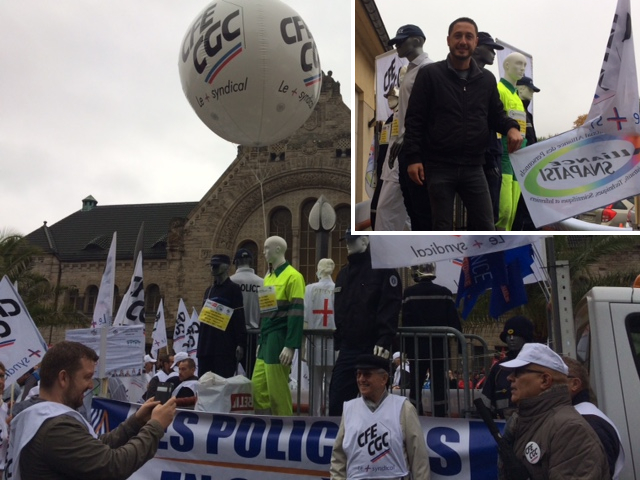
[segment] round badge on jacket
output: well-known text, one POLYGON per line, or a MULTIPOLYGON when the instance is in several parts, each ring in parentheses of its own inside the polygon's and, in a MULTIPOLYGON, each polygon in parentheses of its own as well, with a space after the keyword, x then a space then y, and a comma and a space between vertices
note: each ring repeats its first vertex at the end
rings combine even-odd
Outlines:
POLYGON ((526 458, 529 463, 534 464, 538 463, 541 457, 541 453, 540 448, 535 442, 529 442, 525 447, 524 453, 526 458))
POLYGON ((389 277, 390 284, 392 287, 396 287, 398 284, 398 278, 394 275, 393 275, 389 277))

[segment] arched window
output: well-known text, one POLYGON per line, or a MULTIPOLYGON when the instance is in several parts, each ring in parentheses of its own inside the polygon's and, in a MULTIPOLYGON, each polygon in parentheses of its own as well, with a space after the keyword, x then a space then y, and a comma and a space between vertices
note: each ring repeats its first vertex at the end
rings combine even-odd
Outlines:
POLYGON ((350 227, 350 207, 347 205, 343 205, 335 208, 336 214, 336 226, 331 235, 331 257, 334 261, 336 265, 336 269, 334 271, 333 278, 335 279, 340 268, 347 263, 347 257, 346 242, 338 240, 345 235, 345 231, 350 227))
POLYGON ((68 309, 74 311, 78 310, 80 298, 78 289, 75 287, 70 287, 67 291, 66 298, 64 304, 65 309, 68 309))
POLYGON ((87 287, 85 293, 85 297, 84 314, 93 314, 97 302, 98 292, 99 290, 97 286, 91 285, 87 287))
POLYGON ((148 318, 155 318, 161 298, 159 286, 156 284, 150 284, 145 290, 145 316, 148 318))
POLYGON ((316 270, 316 237, 315 233, 311 228, 309 224, 309 217, 311 210, 316 203, 316 199, 309 199, 303 203, 301 210, 301 218, 300 223, 301 227, 300 236, 300 253, 299 257, 300 261, 299 270, 303 276, 307 284, 315 282, 316 278, 315 274, 316 270))
MULTIPOLYGON (((269 236, 280 236, 286 240, 288 252, 292 247, 293 238, 292 231, 292 216, 290 211, 283 207, 281 207, 274 210, 271 214, 269 222, 269 236)), ((291 256, 287 254, 287 257, 290 262, 291 256)))

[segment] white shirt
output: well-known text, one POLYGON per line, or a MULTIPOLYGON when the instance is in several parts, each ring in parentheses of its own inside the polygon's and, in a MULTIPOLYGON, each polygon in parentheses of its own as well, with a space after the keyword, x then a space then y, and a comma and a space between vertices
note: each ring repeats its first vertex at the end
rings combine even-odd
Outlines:
POLYGON ((247 328, 260 328, 260 312, 259 305, 258 288, 263 286, 264 282, 262 278, 255 274, 254 270, 249 267, 243 266, 237 268, 236 273, 229 277, 231 281, 241 286, 243 298, 243 302, 245 321, 247 328))

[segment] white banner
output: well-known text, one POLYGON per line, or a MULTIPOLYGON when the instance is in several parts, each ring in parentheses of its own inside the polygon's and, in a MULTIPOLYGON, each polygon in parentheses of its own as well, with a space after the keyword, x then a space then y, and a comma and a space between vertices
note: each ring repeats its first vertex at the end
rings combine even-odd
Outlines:
POLYGON ((110 327, 68 330, 64 339, 81 343, 93 349, 100 356, 95 374, 96 378, 100 378, 99 372, 104 368, 104 377, 133 377, 142 375, 145 338, 144 325, 136 325, 132 326, 118 326, 110 327))
POLYGON ((534 240, 545 236, 534 237, 519 235, 463 235, 459 236, 441 235, 369 235, 373 268, 400 268, 468 256, 474 256, 514 248, 518 246, 529 244, 534 240))
POLYGON ((131 282, 119 308, 113 325, 131 325, 140 324, 144 325, 145 321, 144 302, 143 263, 142 252, 139 252, 131 282))
POLYGON ((186 332, 187 328, 190 323, 190 318, 182 297, 180 299, 174 327, 173 344, 173 349, 176 353, 181 352, 187 352, 186 341, 186 332))
POLYGON ((188 326, 186 330, 186 338, 184 344, 186 350, 182 350, 187 352, 190 358, 193 358, 197 366, 197 349, 199 333, 200 324, 198 312, 196 311, 195 307, 192 307, 192 314, 188 326))
POLYGON ((583 126, 516 152, 510 156, 523 196, 536 227, 547 225, 640 193, 640 116, 638 101, 638 86, 632 32, 629 0, 619 0, 596 89, 596 93, 587 120, 583 126))
POLYGON ((166 348, 168 344, 167 342, 166 327, 163 304, 163 300, 161 298, 158 308, 152 334, 152 338, 151 357, 158 359, 158 353, 162 348, 166 348))
POLYGON ((22 299, 8 277, 4 276, 0 282, 0 359, 6 368, 5 390, 31 369, 40 363, 47 349, 47 345, 34 323, 22 299))
POLYGON ((113 306, 115 279, 116 255, 117 232, 114 232, 106 262, 93 315, 92 327, 97 328, 95 327, 111 326, 113 317, 113 306))
POLYGON ((399 72, 401 67, 408 65, 409 61, 405 58, 403 59, 398 57, 395 49, 376 56, 375 60, 376 80, 376 120, 384 122, 391 116, 393 112, 389 107, 387 100, 384 96, 392 86, 399 86, 399 72))
MULTIPOLYGON (((311 480, 328 479, 332 449, 340 421, 340 417, 277 417, 210 413, 180 410, 160 442, 156 456, 131 476, 130 480, 146 480, 152 478, 163 480, 197 479, 202 480, 311 480)), ((478 420, 420 417, 429 455, 432 480, 492 480, 497 478, 497 446, 484 423, 478 420)), ((111 429, 135 412, 134 405, 102 399, 93 398, 92 423, 103 428, 107 423, 111 429)), ((498 420, 499 429, 503 428, 504 422, 498 420)))

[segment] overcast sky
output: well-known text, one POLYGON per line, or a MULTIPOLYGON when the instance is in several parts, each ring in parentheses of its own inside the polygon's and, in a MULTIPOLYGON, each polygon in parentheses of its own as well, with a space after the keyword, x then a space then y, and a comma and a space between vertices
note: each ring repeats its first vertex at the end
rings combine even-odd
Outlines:
MULTIPOLYGON (((0 109, 0 160, 2 180, 0 190, 0 230, 26 234, 40 227, 45 219, 51 225, 80 209, 82 199, 91 194, 102 205, 199 201, 236 157, 237 146, 219 138, 201 122, 185 98, 178 75, 178 54, 185 31, 201 10, 211 2, 204 0, 113 0, 106 2, 82 0, 31 0, 3 2, 0 8, 0 109)), ((315 39, 323 72, 333 71, 333 78, 341 83, 342 99, 350 106, 352 89, 350 44, 353 7, 347 0, 283 0, 304 19, 315 39)))
MULTIPOLYGON (((425 50, 434 61, 443 60, 449 52, 446 41, 448 26, 455 19, 465 16, 475 20, 480 29, 533 56, 533 83, 542 91, 534 95, 534 124, 538 136, 555 135, 571 129, 578 116, 588 112, 593 98, 618 0, 543 0, 515 2, 511 0, 460 0, 448 2, 432 2, 409 0, 375 0, 390 38, 394 37, 398 27, 407 24, 417 24, 426 35, 425 50)), ((637 33, 640 28, 640 4, 635 0, 631 0, 631 7, 636 59, 636 65, 640 65, 640 47, 637 33)), ((497 60, 493 67, 487 67, 499 78, 497 60)))

